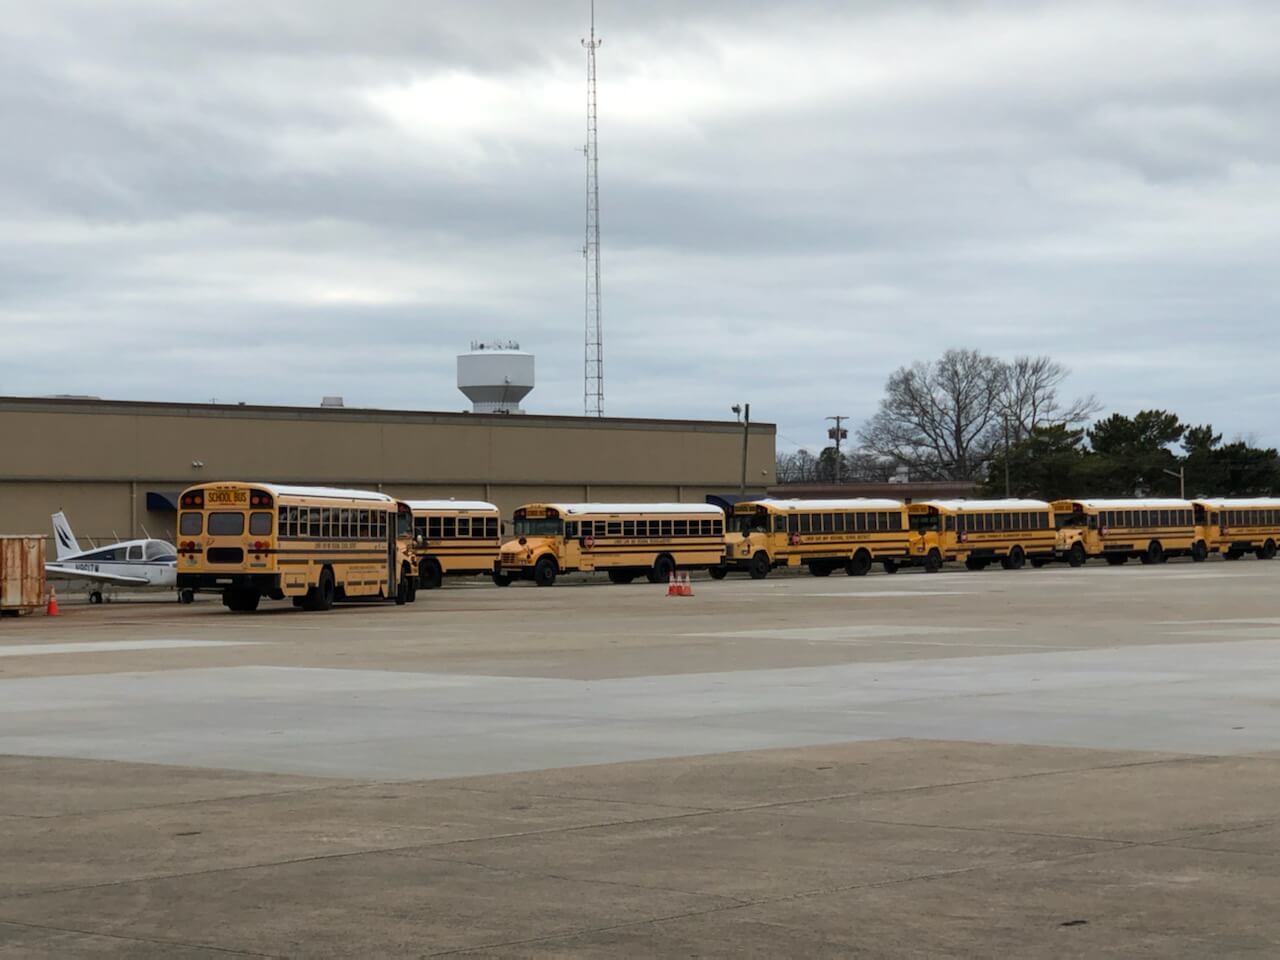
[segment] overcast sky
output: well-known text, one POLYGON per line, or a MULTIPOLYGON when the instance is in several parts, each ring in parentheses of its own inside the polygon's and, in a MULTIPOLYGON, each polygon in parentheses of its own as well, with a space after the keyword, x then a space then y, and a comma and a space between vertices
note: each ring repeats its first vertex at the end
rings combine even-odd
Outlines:
MULTIPOLYGON (((998 353, 1047 352, 1071 366, 1070 393, 1096 393, 1108 411, 1158 405, 1226 432, 1280 445, 1277 260, 1280 244, 1280 6, 1275 2, 802 2, 598 0, 606 413, 728 419, 732 402, 751 402, 753 418, 778 422, 781 449, 822 446, 825 415, 870 416, 892 369, 960 345, 998 353)), ((582 413, 583 237, 586 0, 112 0, 0 0, 0 394, 90 393, 109 398, 313 404, 324 394, 344 394, 347 404, 456 411, 467 404, 454 384, 454 357, 476 337, 512 337, 538 356, 530 412, 582 413)))

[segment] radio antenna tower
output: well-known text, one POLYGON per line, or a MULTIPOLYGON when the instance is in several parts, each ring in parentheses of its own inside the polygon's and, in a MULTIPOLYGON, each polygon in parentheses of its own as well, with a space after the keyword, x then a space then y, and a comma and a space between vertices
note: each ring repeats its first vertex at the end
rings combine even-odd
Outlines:
POLYGON ((590 37, 581 41, 587 52, 587 140, 584 150, 586 161, 586 216, 584 252, 585 266, 585 339, 584 412, 586 416, 604 417, 603 344, 601 310, 601 284, 596 81, 596 51, 603 41, 594 34, 594 0, 591 0, 590 37))

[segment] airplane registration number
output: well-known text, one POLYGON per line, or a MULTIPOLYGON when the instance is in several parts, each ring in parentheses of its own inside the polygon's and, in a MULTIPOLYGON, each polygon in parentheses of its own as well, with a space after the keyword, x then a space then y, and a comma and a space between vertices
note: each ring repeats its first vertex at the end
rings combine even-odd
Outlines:
POLYGON ((205 491, 205 499, 207 504, 228 505, 247 505, 248 499, 247 491, 234 489, 226 490, 213 489, 205 491))

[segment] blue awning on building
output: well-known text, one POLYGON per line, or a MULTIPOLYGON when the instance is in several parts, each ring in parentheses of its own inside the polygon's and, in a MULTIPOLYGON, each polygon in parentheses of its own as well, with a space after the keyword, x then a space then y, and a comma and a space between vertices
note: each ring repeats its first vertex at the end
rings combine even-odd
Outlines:
POLYGON ((181 491, 146 491, 146 510, 154 512, 176 512, 181 491))

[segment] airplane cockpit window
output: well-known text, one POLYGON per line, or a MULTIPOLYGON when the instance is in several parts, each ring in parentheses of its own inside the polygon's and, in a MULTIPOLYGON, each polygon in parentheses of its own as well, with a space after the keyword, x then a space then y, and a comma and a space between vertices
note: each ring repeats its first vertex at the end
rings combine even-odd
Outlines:
POLYGON ((114 561, 123 559, 123 551, 118 551, 114 548, 107 548, 95 551, 84 554, 80 559, 88 561, 114 561))
POLYGON ((141 561, 143 558, 143 547, 139 544, 129 546, 128 550, 127 559, 131 561, 141 561))
POLYGON ((145 556, 147 561, 156 561, 171 560, 176 558, 176 548, 172 545, 164 541, 156 540, 147 541, 145 548, 145 556))

